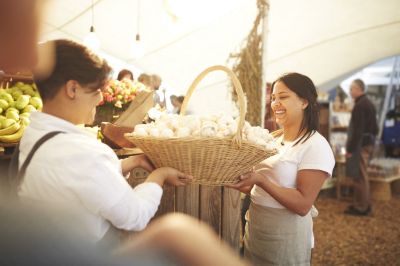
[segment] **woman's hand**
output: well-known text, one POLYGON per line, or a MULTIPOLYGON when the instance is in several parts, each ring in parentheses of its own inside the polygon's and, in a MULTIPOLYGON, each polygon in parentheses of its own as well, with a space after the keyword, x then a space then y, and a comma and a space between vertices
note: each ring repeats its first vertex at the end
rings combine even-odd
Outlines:
POLYGON ((244 174, 239 177, 240 181, 238 183, 231 185, 227 185, 227 187, 236 189, 243 193, 248 194, 250 194, 250 192, 254 185, 258 184, 263 177, 262 175, 252 171, 253 172, 248 172, 244 174))
POLYGON ((176 186, 183 186, 188 184, 193 178, 191 175, 188 175, 181 172, 173 168, 169 167, 162 167, 153 171, 149 176, 146 181, 149 182, 153 182, 157 183, 161 186, 165 185, 163 184, 168 184, 176 186))

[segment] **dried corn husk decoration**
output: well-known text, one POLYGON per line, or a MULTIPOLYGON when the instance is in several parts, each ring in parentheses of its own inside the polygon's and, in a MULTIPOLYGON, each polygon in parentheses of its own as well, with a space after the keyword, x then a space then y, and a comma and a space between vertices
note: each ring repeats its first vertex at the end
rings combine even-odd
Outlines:
MULTIPOLYGON (((244 46, 239 53, 231 53, 228 59, 233 59, 234 61, 232 69, 240 81, 247 98, 247 108, 246 121, 249 121, 252 126, 261 125, 262 101, 262 90, 264 87, 262 83, 262 45, 267 45, 262 43, 262 27, 266 12, 268 12, 269 6, 268 0, 257 0, 258 14, 256 18, 252 29, 246 39, 244 46)), ((237 96, 235 90, 231 90, 233 98, 236 102, 237 96)))

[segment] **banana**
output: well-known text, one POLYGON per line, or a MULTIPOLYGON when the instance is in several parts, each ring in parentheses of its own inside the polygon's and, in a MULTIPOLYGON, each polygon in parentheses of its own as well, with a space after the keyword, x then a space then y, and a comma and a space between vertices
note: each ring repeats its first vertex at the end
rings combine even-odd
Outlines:
POLYGON ((0 130, 0 137, 3 136, 10 135, 16 133, 20 128, 21 127, 20 123, 15 123, 10 126, 6 128, 0 130))
POLYGON ((0 142, 9 143, 13 143, 18 142, 21 138, 23 134, 26 127, 27 126, 23 125, 13 134, 9 135, 0 136, 0 142))

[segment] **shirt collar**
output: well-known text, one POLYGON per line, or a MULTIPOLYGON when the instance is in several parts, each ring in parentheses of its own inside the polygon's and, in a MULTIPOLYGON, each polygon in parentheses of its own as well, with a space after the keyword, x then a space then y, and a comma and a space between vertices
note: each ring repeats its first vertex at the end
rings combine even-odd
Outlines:
POLYGON ((356 103, 366 95, 364 94, 361 95, 355 99, 355 101, 356 103))
POLYGON ((31 122, 30 126, 33 128, 37 130, 50 131, 60 131, 72 133, 77 133, 81 134, 85 132, 80 128, 68 121, 52 115, 46 113, 40 112, 33 112, 31 115, 31 122))

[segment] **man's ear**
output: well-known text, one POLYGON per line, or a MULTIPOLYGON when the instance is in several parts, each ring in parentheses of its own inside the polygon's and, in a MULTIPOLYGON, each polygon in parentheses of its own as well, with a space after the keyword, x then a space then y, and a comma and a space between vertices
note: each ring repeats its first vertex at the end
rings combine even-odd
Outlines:
POLYGON ((306 109, 309 103, 308 102, 306 99, 302 99, 302 108, 303 110, 306 109))
POLYGON ((78 84, 77 82, 73 80, 69 80, 65 85, 65 91, 68 98, 72 100, 75 99, 76 93, 77 88, 78 84))

